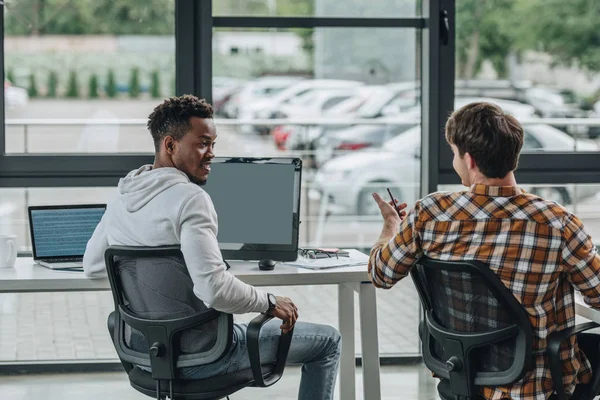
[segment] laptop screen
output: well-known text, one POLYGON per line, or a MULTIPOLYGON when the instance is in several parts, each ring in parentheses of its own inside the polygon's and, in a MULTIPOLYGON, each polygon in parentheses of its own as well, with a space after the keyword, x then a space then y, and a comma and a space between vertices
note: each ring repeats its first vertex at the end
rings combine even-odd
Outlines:
POLYGON ((79 257, 83 256, 87 244, 106 209, 106 205, 87 205, 83 206, 64 206, 30 207, 29 212, 34 258, 79 257))

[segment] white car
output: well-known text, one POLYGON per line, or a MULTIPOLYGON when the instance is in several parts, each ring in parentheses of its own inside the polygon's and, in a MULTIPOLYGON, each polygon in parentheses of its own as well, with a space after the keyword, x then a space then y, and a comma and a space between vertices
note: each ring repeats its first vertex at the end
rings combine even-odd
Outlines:
MULTIPOLYGON (((412 205, 420 196, 420 155, 421 127, 417 126, 408 130, 385 143, 381 149, 358 151, 328 161, 315 174, 314 189, 311 195, 312 199, 325 197, 328 203, 328 211, 341 214, 376 215, 379 211, 371 196, 371 192, 386 193, 386 187, 390 187, 397 199, 412 205)), ((525 125, 524 152, 553 151, 600 151, 598 144, 589 140, 576 141, 564 132, 547 125, 525 125)), ((564 204, 571 203, 573 196, 569 190, 562 187, 532 188, 523 187, 543 197, 564 204)), ((596 193, 596 188, 582 184, 578 189, 578 199, 590 196, 596 193)))
POLYGON ((232 95, 230 100, 224 105, 223 110, 224 115, 229 118, 238 118, 240 110, 249 104, 277 94, 294 84, 305 78, 294 76, 267 76, 265 77, 257 78, 244 84, 242 88, 236 93, 232 95))
MULTIPOLYGON (((326 89, 333 89, 354 88, 365 85, 361 82, 346 80, 318 79, 305 80, 292 85, 274 96, 250 103, 246 103, 239 111, 238 118, 243 120, 264 119, 269 119, 273 118, 282 106, 293 105, 298 98, 312 91, 326 89)), ((250 125, 246 124, 241 126, 242 133, 252 133, 257 131, 262 133, 267 132, 269 127, 250 125)))

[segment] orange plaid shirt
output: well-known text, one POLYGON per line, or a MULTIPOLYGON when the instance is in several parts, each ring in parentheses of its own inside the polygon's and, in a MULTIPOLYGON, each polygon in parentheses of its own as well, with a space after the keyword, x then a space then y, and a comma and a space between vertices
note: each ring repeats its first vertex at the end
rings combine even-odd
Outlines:
MULTIPOLYGON (((388 243, 377 243, 371 251, 368 271, 374 285, 381 288, 390 288, 409 273, 410 269, 422 255, 441 260, 477 260, 487 263, 528 312, 533 329, 534 368, 520 381, 509 387, 485 387, 482 394, 486 399, 545 400, 553 393, 553 386, 546 356, 546 338, 552 333, 575 325, 574 287, 581 291, 587 304, 600 308, 600 259, 589 235, 585 232, 582 222, 560 205, 526 193, 514 187, 496 187, 477 184, 468 191, 455 193, 434 193, 420 200, 402 222, 398 234, 388 243)), ((590 363, 578 346, 573 336, 570 342, 563 344, 562 353, 565 389, 572 394, 577 383, 587 383, 591 375, 590 363)))

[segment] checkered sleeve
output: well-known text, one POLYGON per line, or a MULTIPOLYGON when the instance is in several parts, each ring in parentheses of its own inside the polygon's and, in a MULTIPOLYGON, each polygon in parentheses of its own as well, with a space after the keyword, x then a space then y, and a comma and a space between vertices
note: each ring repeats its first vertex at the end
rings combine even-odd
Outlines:
POLYGON ((562 255, 566 268, 568 280, 584 295, 585 302, 594 307, 600 307, 600 258, 590 236, 585 232, 583 224, 575 215, 567 215, 563 232, 563 237, 564 241, 562 255))
POLYGON ((370 281, 377 287, 387 289, 391 288, 394 284, 405 277, 421 255, 421 250, 419 236, 417 231, 418 211, 418 203, 417 206, 405 217, 400 226, 399 231, 389 243, 377 243, 371 251, 368 268, 370 281))

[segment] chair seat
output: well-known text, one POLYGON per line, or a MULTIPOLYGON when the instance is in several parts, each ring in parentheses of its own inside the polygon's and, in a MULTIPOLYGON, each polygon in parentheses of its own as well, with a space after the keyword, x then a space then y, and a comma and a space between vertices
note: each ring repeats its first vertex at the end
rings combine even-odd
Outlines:
MULTIPOLYGON (((178 399, 203 400, 209 400, 220 399, 241 389, 247 386, 252 386, 254 379, 251 369, 246 369, 229 374, 198 380, 177 379, 173 381, 173 388, 174 396, 178 399)), ((152 377, 151 373, 136 367, 129 372, 129 379, 132 387, 140 392, 149 396, 156 396, 156 382, 152 377)), ((163 396, 169 394, 169 386, 168 381, 161 381, 161 392, 163 396)), ((267 376, 271 374, 275 365, 263 365, 263 375, 267 376)))

